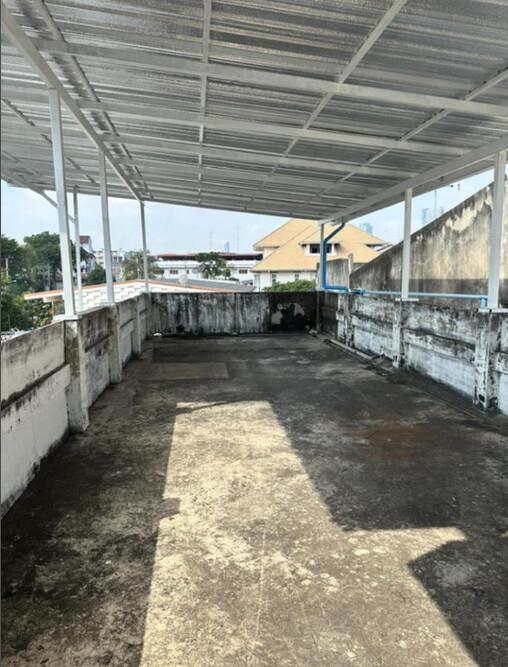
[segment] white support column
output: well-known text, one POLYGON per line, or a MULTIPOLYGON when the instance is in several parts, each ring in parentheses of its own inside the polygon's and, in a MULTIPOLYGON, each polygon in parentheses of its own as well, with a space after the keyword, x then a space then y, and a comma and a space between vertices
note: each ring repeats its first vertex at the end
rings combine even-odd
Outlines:
POLYGON ((409 295, 410 263, 411 226, 412 218, 412 189, 408 188, 405 192, 404 219, 404 232, 402 254, 401 287, 401 299, 404 300, 408 299, 409 295))
POLYGON ((488 309, 496 309, 499 307, 499 293, 500 273, 503 220, 504 196, 505 188, 504 183, 507 151, 503 150, 498 152, 496 156, 494 174, 493 203, 490 232, 489 272, 488 279, 488 309))
POLYGON ((80 237, 79 220, 78 197, 78 189, 75 185, 73 189, 73 207, 75 231, 75 251, 76 271, 77 281, 78 303, 78 307, 81 312, 83 309, 83 298, 82 285, 81 268, 80 237))
POLYGON ((323 270, 325 260, 324 239, 324 228, 325 226, 323 222, 320 226, 320 263, 319 274, 317 282, 317 287, 322 290, 324 290, 324 282, 323 278, 324 274, 324 268, 323 270))
POLYGON ((144 290, 147 294, 149 291, 149 282, 148 265, 147 248, 146 235, 145 212, 145 207, 144 202, 140 201, 141 226, 142 236, 143 261, 144 283, 144 290))
POLYGON ((59 229, 61 263, 62 263, 62 274, 65 314, 66 318, 74 318, 76 314, 74 299, 74 293, 72 269, 72 260, 67 203, 67 198, 65 176, 64 152, 60 100, 57 90, 49 88, 49 97, 53 157, 59 229))
POLYGON ((107 299, 109 304, 114 304, 115 300, 114 295, 114 291, 112 267, 111 240, 108 201, 107 178, 105 157, 102 151, 98 151, 100 179, 100 187, 104 248, 104 257, 107 288, 107 299))

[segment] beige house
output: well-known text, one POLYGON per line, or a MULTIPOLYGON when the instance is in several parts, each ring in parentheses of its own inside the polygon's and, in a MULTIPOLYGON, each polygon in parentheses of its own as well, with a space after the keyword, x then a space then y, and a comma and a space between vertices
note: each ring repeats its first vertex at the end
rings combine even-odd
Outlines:
MULTIPOLYGON (((255 278, 256 289, 261 290, 276 283, 292 282, 296 280, 316 280, 320 254, 320 229, 317 221, 294 218, 290 220, 256 243, 254 249, 263 253, 263 259, 252 268, 255 278)), ((351 224, 347 224, 331 241, 327 249, 327 259, 331 262, 338 259, 344 259, 352 255, 354 265, 358 266, 366 263, 377 257, 388 245, 382 240, 351 224)), ((333 228, 330 224, 325 226, 325 235, 329 234, 333 228)))

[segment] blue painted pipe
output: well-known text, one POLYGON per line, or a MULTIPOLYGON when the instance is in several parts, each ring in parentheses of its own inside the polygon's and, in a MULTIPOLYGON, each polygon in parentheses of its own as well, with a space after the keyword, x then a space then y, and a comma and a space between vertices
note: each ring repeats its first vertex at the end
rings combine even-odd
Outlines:
MULTIPOLYGON (((327 246, 329 241, 344 228, 346 222, 342 222, 329 234, 323 238, 323 242, 321 250, 321 263, 322 289, 326 291, 336 291, 347 294, 352 293, 361 296, 383 295, 392 296, 401 296, 401 291, 379 290, 371 290, 360 288, 356 288, 352 290, 348 287, 343 285, 328 285, 326 281, 327 275, 327 246)), ((459 299, 479 299, 481 308, 486 307, 488 298, 486 295, 468 294, 440 293, 416 292, 409 292, 408 297, 425 297, 459 299)))
POLYGON ((329 234, 323 238, 323 242, 321 250, 321 286, 323 290, 330 290, 330 289, 348 292, 349 288, 346 286, 328 286, 326 281, 327 275, 327 247, 329 240, 330 240, 343 229, 346 223, 342 222, 329 234))

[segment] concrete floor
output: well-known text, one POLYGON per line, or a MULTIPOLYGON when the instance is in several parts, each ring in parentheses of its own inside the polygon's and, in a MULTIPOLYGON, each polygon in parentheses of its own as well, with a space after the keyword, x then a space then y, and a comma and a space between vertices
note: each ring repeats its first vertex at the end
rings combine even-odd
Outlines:
POLYGON ((308 335, 205 339, 156 339, 151 350, 127 366, 123 383, 107 390, 92 409, 90 430, 72 438, 52 456, 26 494, 5 517, 3 531, 3 665, 190 667, 258 665, 274 666, 459 666, 504 667, 508 664, 507 431, 503 420, 485 418, 434 385, 372 367, 308 335))

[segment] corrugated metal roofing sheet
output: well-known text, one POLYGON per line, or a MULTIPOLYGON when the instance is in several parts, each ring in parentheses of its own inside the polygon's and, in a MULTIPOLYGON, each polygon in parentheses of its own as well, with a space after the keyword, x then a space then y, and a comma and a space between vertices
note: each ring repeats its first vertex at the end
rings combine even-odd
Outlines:
MULTIPOLYGON (((349 0, 170 0, 166 2, 125 0, 8 0, 4 3, 100 136, 104 138, 121 171, 143 199, 234 210, 316 218, 326 216, 480 146, 508 136, 508 5, 505 1, 485 0, 349 0), (442 110, 421 95, 468 101, 474 105, 442 110), (333 82, 346 83, 345 89, 332 88, 333 82)), ((2 176, 13 184, 42 189, 54 189, 47 88, 15 47, 2 41, 2 176)), ((99 174, 95 148, 69 112, 63 111, 68 187, 78 186, 83 193, 98 193, 99 174)), ((110 195, 131 196, 117 174, 109 170, 110 195)), ((490 165, 488 158, 455 172, 462 175, 490 165)))

